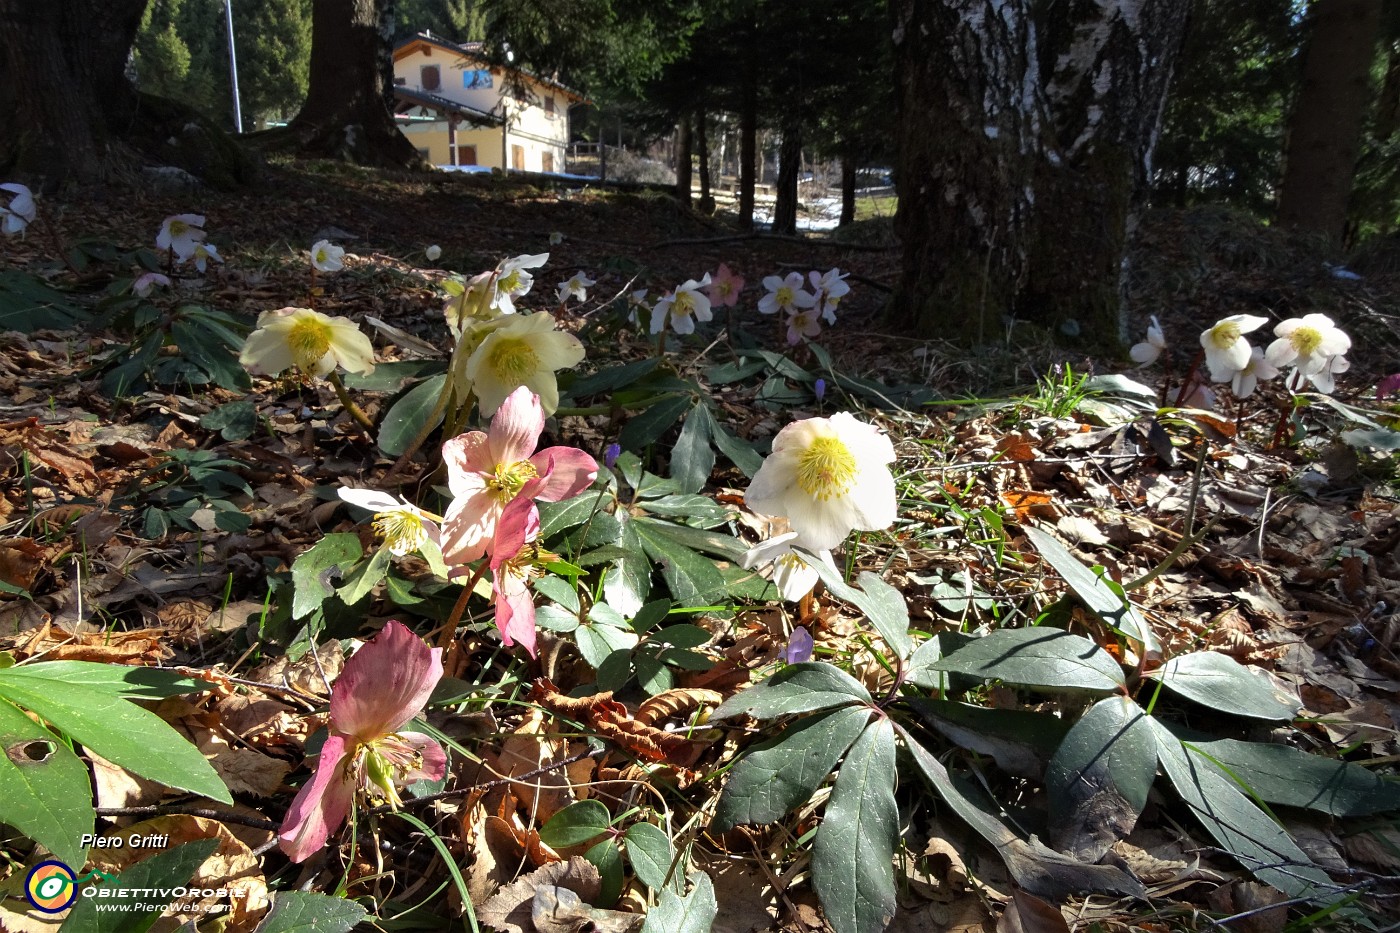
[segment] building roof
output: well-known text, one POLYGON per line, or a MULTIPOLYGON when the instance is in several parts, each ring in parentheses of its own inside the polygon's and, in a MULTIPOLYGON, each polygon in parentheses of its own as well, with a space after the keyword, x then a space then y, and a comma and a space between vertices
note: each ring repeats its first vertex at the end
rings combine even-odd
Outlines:
POLYGON ((459 43, 451 41, 430 32, 425 31, 397 42, 393 52, 395 61, 421 47, 436 47, 471 60, 481 65, 523 76, 538 84, 554 89, 577 103, 590 103, 585 96, 561 83, 526 70, 492 62, 482 53, 483 43, 478 41, 459 43))
POLYGON ((394 89, 395 98, 401 105, 420 106, 448 113, 459 115, 469 122, 476 125, 499 126, 505 122, 500 114, 480 110, 438 95, 397 86, 394 89))

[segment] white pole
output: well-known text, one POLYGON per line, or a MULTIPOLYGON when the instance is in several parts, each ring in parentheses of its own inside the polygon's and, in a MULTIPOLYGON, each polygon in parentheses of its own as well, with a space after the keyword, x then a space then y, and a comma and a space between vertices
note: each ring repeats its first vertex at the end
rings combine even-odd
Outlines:
POLYGON ((227 32, 235 126, 236 132, 240 134, 243 132, 243 124, 239 91, 232 12, 232 0, 225 0, 227 32))

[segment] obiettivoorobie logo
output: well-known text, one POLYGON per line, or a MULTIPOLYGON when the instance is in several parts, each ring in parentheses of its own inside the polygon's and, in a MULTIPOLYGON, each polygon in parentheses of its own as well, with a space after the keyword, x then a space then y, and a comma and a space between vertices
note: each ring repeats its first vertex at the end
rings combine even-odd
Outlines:
POLYGON ((58 913, 70 907, 76 899, 80 885, 95 881, 110 882, 115 880, 112 876, 100 870, 94 870, 81 877, 77 877, 71 868, 61 861, 49 860, 40 863, 31 869, 26 879, 25 896, 37 910, 48 913, 58 913))

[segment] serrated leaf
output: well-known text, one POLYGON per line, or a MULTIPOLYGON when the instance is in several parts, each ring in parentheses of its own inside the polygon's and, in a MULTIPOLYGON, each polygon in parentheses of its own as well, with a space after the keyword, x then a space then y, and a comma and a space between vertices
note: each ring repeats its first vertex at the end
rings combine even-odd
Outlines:
POLYGON ((392 556, 388 546, 382 546, 373 553, 369 560, 361 563, 347 575, 336 592, 341 601, 347 605, 354 605, 370 593, 385 577, 392 562, 392 556))
POLYGON ((1181 696, 1213 709, 1240 716, 1275 721, 1292 720, 1297 714, 1301 706, 1297 700, 1288 698, 1273 687, 1270 683, 1227 655, 1211 651, 1203 651, 1176 656, 1148 676, 1159 679, 1164 687, 1181 696))
POLYGON ((1069 731, 1047 767, 1045 782, 1050 805, 1049 820, 1051 846, 1089 862, 1097 862, 1114 843, 1129 835, 1145 805, 1157 770, 1156 741, 1141 708, 1128 697, 1107 697, 1092 706, 1069 731))
POLYGON ((682 544, 662 523, 637 520, 629 525, 636 530, 644 551, 658 566, 675 600, 682 606, 706 606, 722 600, 726 597, 725 582, 713 560, 682 544))
POLYGON ((538 504, 541 525, 540 540, 547 541, 567 530, 584 525, 589 519, 612 518, 604 513, 594 514, 604 500, 595 492, 586 492, 559 502, 548 503, 542 502, 538 504))
POLYGON ((888 719, 880 719, 867 727, 845 756, 816 836, 812 854, 813 885, 820 898, 826 918, 837 933, 881 933, 893 917, 898 906, 892 859, 899 839, 898 812, 894 796, 896 778, 894 730, 888 719))
POLYGON ((1159 761, 1176 790, 1193 813, 1218 844, 1258 878, 1292 897, 1324 898, 1330 895, 1336 897, 1337 887, 1309 858, 1280 826, 1249 799, 1237 784, 1214 767, 1198 752, 1190 750, 1157 719, 1147 717, 1157 740, 1159 761))
POLYGON ((659 357, 654 356, 620 365, 608 367, 590 375, 577 379, 573 384, 569 393, 577 399, 631 385, 655 369, 661 361, 659 357))
POLYGON ((251 399, 238 399, 219 406, 200 418, 199 425, 209 430, 218 431, 224 440, 233 441, 249 438, 257 429, 258 424, 256 407, 251 399))
POLYGON ((653 443, 667 430, 677 422, 685 412, 696 404, 693 396, 685 394, 665 397, 630 419, 619 432, 618 441, 621 446, 629 450, 640 450, 653 443))
POLYGON ((4 800, 4 821, 49 850, 68 865, 82 865, 85 850, 78 844, 81 837, 94 832, 95 816, 87 766, 56 736, 35 722, 9 702, 0 698, 0 799, 4 800))
POLYGON ((956 672, 983 679, 997 679, 1009 683, 1057 691, 1113 692, 1125 686, 1122 671, 1113 657, 1086 638, 1057 629, 1034 627, 1030 628, 999 630, 972 641, 931 665, 935 669, 956 672))
POLYGON ((730 511, 707 496, 696 494, 678 494, 665 496, 647 501, 644 506, 648 515, 656 515, 682 519, 687 526, 701 528, 712 528, 730 519, 730 511))
POLYGON ((629 624, 634 631, 641 635, 665 619, 669 614, 672 603, 669 599, 659 599, 647 603, 638 610, 632 617, 629 624))
POLYGON ((256 933, 346 933, 368 916, 368 912, 354 901, 310 891, 283 891, 274 894, 271 909, 257 928, 256 933))
POLYGON ((726 700, 711 714, 712 722, 743 714, 761 720, 857 703, 869 704, 873 701, 866 688, 845 672, 825 662, 806 662, 785 667, 764 682, 745 689, 726 700))
POLYGON ((591 622, 579 625, 573 630, 576 643, 580 653, 586 662, 596 670, 602 667, 605 661, 616 652, 630 652, 638 643, 638 637, 632 630, 608 624, 591 622))
POLYGON ((533 585, 536 592, 551 600, 570 613, 578 613, 581 607, 576 586, 569 580, 556 576, 542 576, 534 580, 533 585))
POLYGON ((915 648, 908 634, 909 620, 907 603, 900 591, 886 583, 877 575, 867 571, 858 576, 859 588, 848 586, 839 571, 815 557, 806 560, 809 565, 816 569, 823 582, 834 595, 858 607, 888 646, 901 658, 908 658, 915 648))
POLYGON ((301 619, 319 607, 335 591, 330 580, 362 557, 363 550, 357 535, 352 533, 335 533, 327 535, 296 558, 291 569, 294 588, 292 614, 293 619, 301 619))
POLYGON ((619 516, 622 523, 618 544, 629 556, 618 558, 613 565, 613 569, 604 580, 604 594, 608 603, 624 615, 631 616, 640 610, 651 593, 651 565, 644 551, 636 520, 624 513, 619 516))
POLYGON ((219 845, 217 839, 199 839, 153 855, 127 868, 110 883, 114 886, 133 893, 129 896, 80 897, 63 923, 63 929, 75 931, 99 931, 103 933, 143 933, 156 923, 164 909, 176 899, 171 892, 186 885, 198 869, 219 845))
POLYGON ((648 912, 640 933, 709 933, 717 912, 717 904, 711 880, 704 872, 695 872, 690 877, 692 889, 688 895, 682 896, 667 888, 661 891, 657 905, 648 912))
POLYGON ((652 534, 664 536, 689 549, 718 556, 733 561, 740 559, 748 550, 747 546, 731 535, 713 531, 700 529, 643 516, 636 519, 640 528, 647 528, 652 534))
POLYGON ((598 800, 589 799, 571 804, 558 811, 541 827, 539 833, 541 841, 554 848, 562 848, 585 843, 606 832, 611 824, 611 816, 606 806, 598 800))
POLYGON ((199 750, 159 717, 132 702, 92 687, 55 680, 13 677, 14 668, 0 670, 0 695, 44 718, 50 725, 108 760, 136 774, 172 787, 232 803, 228 790, 199 750))
POLYGON ((49 661, 11 667, 6 670, 4 676, 7 680, 23 682, 31 679, 37 688, 56 682, 86 686, 118 697, 156 699, 205 690, 208 683, 166 669, 84 661, 49 661))
POLYGON ((628 858, 638 878, 649 887, 659 891, 664 886, 674 858, 674 851, 670 840, 666 833, 658 827, 648 822, 638 822, 629 827, 624 835, 628 858))
POLYGON ((65 294, 54 289, 38 278, 15 269, 2 269, 0 273, 0 331, 17 331, 28 333, 38 329, 66 330, 79 326, 91 316, 85 309, 71 302, 65 294))
POLYGON ((752 479, 762 465, 763 459, 751 443, 738 437, 729 431, 709 413, 708 407, 704 407, 705 417, 709 422, 712 443, 722 453, 748 478, 752 479))
POLYGON ((392 458, 404 453, 410 443, 424 428, 430 415, 436 407, 447 380, 447 373, 440 373, 426 379, 403 395, 384 416, 379 428, 377 442, 381 451, 392 458))
POLYGON ((1022 530, 1045 559, 1057 571, 1087 608, 1105 623, 1139 642, 1148 656, 1161 656, 1161 645, 1149 623, 1126 598, 1113 590, 1104 579, 1088 568, 1064 547, 1055 537, 1032 525, 1022 525, 1022 530))
POLYGON ((941 692, 947 690, 948 678, 946 674, 934 669, 933 665, 942 658, 942 649, 939 636, 934 636, 927 639, 916 648, 907 661, 905 672, 906 681, 914 685, 927 690, 941 692))
POLYGON ((349 372, 342 373, 342 381, 347 388, 359 391, 397 392, 413 379, 444 373, 445 365, 442 360, 418 359, 383 363, 376 363, 374 370, 368 374, 349 372))
POLYGON ((832 773, 841 757, 869 723, 871 711, 866 707, 855 707, 804 718, 780 733, 752 747, 732 768, 720 797, 712 825, 712 830, 722 833, 741 823, 762 825, 777 821, 810 798, 825 779, 832 773))
POLYGON ((1215 768, 1244 782, 1252 793, 1269 803, 1312 809, 1340 817, 1365 816, 1400 809, 1400 782, 1385 779, 1363 766, 1344 761, 1326 758, 1283 745, 1226 739, 1194 740, 1190 744, 1215 768))
POLYGON ((706 406, 702 403, 695 406, 687 417, 671 453, 670 473, 683 493, 694 493, 703 488, 713 470, 716 458, 710 442, 710 432, 706 406))

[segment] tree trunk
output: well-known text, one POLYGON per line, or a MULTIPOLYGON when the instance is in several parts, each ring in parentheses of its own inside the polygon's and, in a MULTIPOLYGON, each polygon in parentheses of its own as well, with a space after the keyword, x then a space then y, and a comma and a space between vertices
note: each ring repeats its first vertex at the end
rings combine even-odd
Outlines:
POLYGON ((1184 32, 1188 4, 1179 0, 1012 0, 994 5, 984 0, 893 0, 900 118, 896 228, 904 245, 903 270, 892 314, 906 333, 984 341, 1003 335, 1005 314, 1109 350, 1122 340, 1121 278, 1126 244, 1147 185, 1149 163, 1171 74, 1184 32))
POLYGON ((758 113, 757 96, 757 77, 751 57, 745 64, 741 92, 741 108, 739 116, 739 181, 738 222, 741 229, 752 229, 755 203, 755 172, 758 113))
POLYGON ((1305 56, 1302 87, 1289 124, 1284 177, 1280 194, 1279 219, 1284 225, 1324 236, 1333 246, 1340 244, 1359 152, 1361 131, 1369 99, 1369 77, 1381 20, 1382 0, 1327 0, 1310 4, 1310 13, 1316 18, 1305 56))
POLYGON ((802 135, 800 129, 794 124, 790 124, 783 131, 779 151, 779 169, 777 181, 777 194, 772 227, 774 233, 792 235, 796 233, 799 179, 801 167, 802 135))
POLYGON ((693 180, 691 114, 683 113, 677 126, 675 140, 675 156, 676 196, 682 205, 689 207, 692 201, 692 184, 693 180))
POLYGON ((52 194, 74 184, 85 186, 135 174, 143 161, 182 167, 214 186, 229 187, 248 181, 255 169, 245 153, 220 128, 182 104, 137 92, 126 76, 127 61, 148 0, 0 0, 0 112, 6 115, 5 133, 0 133, 0 174, 8 180, 23 179, 52 194))
POLYGON ((393 0, 313 0, 312 41, 308 95, 302 109, 285 130, 274 130, 262 136, 259 143, 275 148, 288 145, 302 154, 346 159, 361 164, 389 167, 417 167, 423 163, 414 146, 397 129, 392 114, 392 64, 393 0))
POLYGON ((841 211, 838 226, 847 226, 855 221, 856 188, 855 184, 856 176, 856 160, 849 152, 842 155, 840 162, 841 170, 841 211))
POLYGON ((695 146, 698 156, 698 167, 700 190, 699 209, 703 214, 712 215, 715 210, 715 203, 711 189, 711 171, 709 155, 709 146, 706 122, 706 113, 700 109, 695 116, 695 146))

